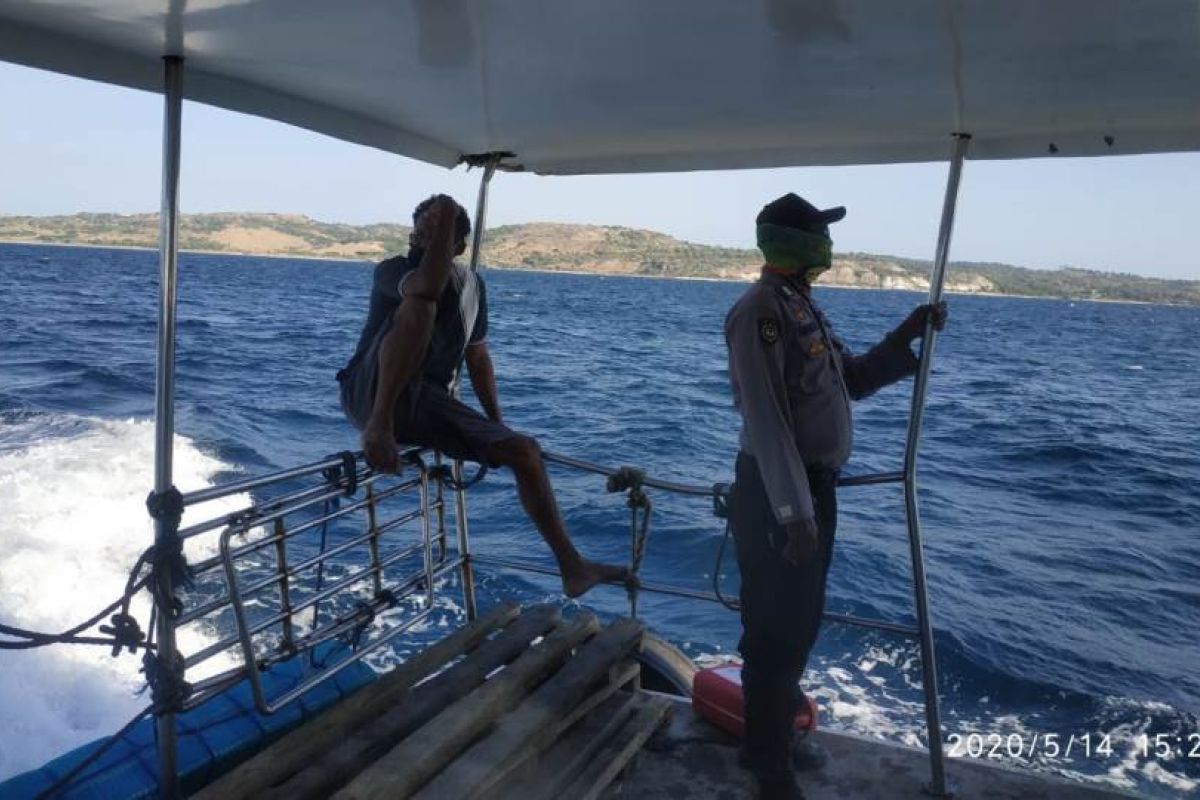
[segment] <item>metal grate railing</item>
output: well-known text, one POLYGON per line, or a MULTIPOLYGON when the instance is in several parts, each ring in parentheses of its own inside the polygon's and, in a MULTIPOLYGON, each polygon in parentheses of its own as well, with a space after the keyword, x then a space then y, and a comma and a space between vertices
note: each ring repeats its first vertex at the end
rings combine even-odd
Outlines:
POLYGON ((183 708, 197 706, 243 679, 248 679, 258 710, 271 713, 353 663, 370 655, 428 616, 435 606, 438 579, 464 564, 462 557, 448 545, 441 456, 410 449, 403 454, 408 465, 400 476, 376 474, 363 464, 360 455, 348 453, 288 470, 232 482, 182 495, 188 515, 245 500, 236 510, 217 513, 178 531, 190 550, 205 550, 204 556, 193 561, 194 588, 177 592, 182 605, 174 619, 182 666, 192 688, 183 708), (309 656, 308 675, 284 694, 267 697, 260 675, 266 666, 304 654, 309 656), (317 646, 339 638, 351 645, 329 659, 314 657, 317 646))

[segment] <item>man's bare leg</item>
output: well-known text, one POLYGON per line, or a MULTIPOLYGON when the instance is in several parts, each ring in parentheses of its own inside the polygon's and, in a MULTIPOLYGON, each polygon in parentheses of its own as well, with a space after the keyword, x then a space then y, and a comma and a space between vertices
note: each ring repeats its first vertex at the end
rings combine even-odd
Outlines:
POLYGON ((598 584, 608 582, 624 583, 632 579, 627 567, 592 562, 583 558, 570 540, 559 512, 552 488, 542 460, 540 448, 534 440, 525 436, 517 436, 492 444, 489 449, 489 459, 513 470, 520 500, 526 512, 550 547, 559 565, 564 591, 569 597, 578 597, 598 584))

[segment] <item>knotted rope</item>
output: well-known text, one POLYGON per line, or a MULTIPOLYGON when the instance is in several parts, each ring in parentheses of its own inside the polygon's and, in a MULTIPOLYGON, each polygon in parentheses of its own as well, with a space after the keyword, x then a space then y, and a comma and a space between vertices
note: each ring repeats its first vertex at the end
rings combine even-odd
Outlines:
POLYGON ((608 492, 613 493, 627 491, 627 505, 630 510, 630 528, 631 552, 628 581, 626 587, 630 608, 630 618, 637 618, 640 587, 638 576, 643 562, 650 531, 650 523, 653 503, 643 489, 645 475, 643 471, 629 466, 620 468, 608 478, 606 486, 608 492))

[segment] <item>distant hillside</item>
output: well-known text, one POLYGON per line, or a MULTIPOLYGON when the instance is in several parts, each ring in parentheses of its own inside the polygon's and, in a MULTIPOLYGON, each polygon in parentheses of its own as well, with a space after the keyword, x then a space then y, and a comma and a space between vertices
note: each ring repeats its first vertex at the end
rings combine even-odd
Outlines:
MULTIPOLYGON (((485 238, 485 263, 492 267, 671 277, 693 277, 747 280, 756 275, 762 260, 756 250, 691 244, 654 231, 608 226, 531 223, 490 228, 485 238)), ((374 260, 406 249, 409 226, 386 223, 360 226, 320 222, 301 215, 220 213, 184 215, 181 220, 181 247, 190 250, 286 256, 374 260)), ((955 263, 946 284, 949 291, 1200 305, 1200 281, 1167 280, 1073 268, 1035 270, 996 263, 955 263)), ((0 217, 0 241, 84 244, 109 246, 156 247, 157 215, 80 214, 50 217, 0 217)), ((860 253, 836 254, 834 268, 822 278, 822 283, 867 288, 926 289, 929 261, 860 253)))
MULTIPOLYGON (((407 246, 408 227, 390 224, 358 226, 320 222, 301 215, 270 214, 215 213, 181 215, 180 246, 187 250, 243 253, 261 255, 282 255, 372 259, 407 246)), ((83 213, 69 216, 32 217, 0 217, 0 240, 138 247, 157 247, 158 214, 127 215, 83 213)))

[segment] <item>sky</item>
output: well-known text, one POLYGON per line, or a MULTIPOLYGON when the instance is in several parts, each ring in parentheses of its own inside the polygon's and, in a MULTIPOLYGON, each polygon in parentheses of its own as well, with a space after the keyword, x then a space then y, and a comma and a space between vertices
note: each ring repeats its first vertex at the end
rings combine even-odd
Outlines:
MULTIPOLYGON (((1200 279, 1200 153, 1149 156, 966 163, 951 254, 952 260, 1001 262, 1040 268, 1071 266, 1173 278, 1200 279)), ((617 225, 658 230, 694 243, 753 247, 753 218, 765 202, 792 190, 820 206, 846 205, 847 219, 833 228, 836 250, 932 258, 948 168, 942 163, 616 176, 552 177, 500 173, 492 183, 488 225, 541 221, 617 225)), ((479 171, 450 171, 277 123, 189 102, 184 106, 181 199, 183 213, 223 211, 300 213, 326 222, 406 222, 412 206, 433 192, 448 192, 473 211, 479 171)), ((138 213, 158 210, 160 192, 162 96, 0 63, 0 215, 46 215, 88 212, 138 213)))

